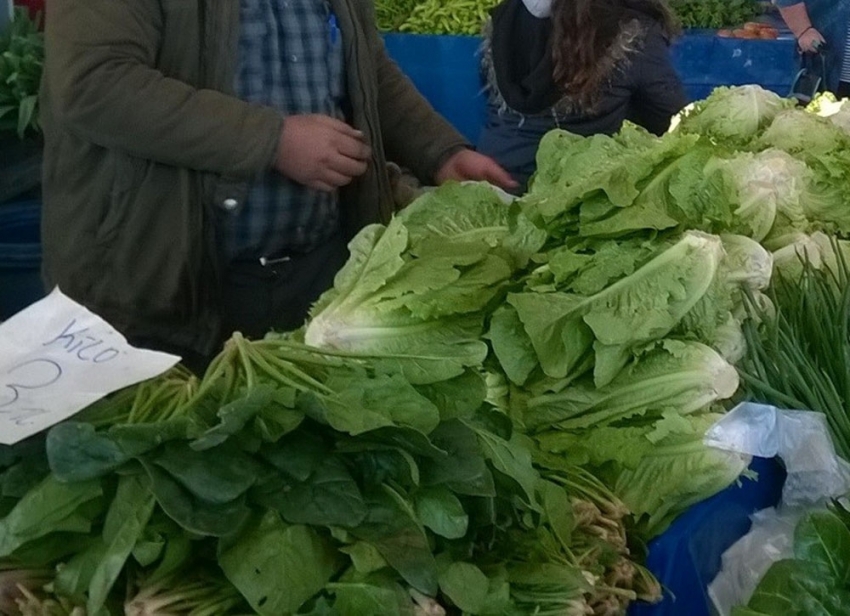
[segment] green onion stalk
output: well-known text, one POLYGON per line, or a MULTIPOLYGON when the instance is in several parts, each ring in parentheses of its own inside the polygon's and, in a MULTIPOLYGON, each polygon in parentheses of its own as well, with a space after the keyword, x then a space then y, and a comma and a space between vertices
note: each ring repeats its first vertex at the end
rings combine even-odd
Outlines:
POLYGON ((835 250, 838 257, 835 270, 817 266, 802 256, 802 270, 798 277, 776 276, 770 294, 774 310, 759 307, 751 296, 747 304, 751 317, 744 324, 747 353, 739 369, 748 399, 792 409, 817 411, 824 414, 837 451, 846 460, 850 460, 850 331, 850 270, 840 250, 835 250))

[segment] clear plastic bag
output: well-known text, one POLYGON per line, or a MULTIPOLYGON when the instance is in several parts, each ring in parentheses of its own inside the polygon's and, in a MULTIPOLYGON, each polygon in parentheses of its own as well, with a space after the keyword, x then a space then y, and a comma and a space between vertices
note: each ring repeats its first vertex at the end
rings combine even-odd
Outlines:
POLYGON ((746 604, 764 574, 773 563, 791 555, 794 530, 800 517, 813 509, 822 508, 831 499, 844 497, 850 490, 850 465, 836 454, 823 414, 809 411, 783 410, 768 405, 745 403, 737 406, 710 428, 705 437, 706 444, 723 449, 767 458, 778 456, 788 471, 780 504, 775 508, 764 509, 754 515, 751 530, 723 554, 721 569, 707 589, 718 615, 728 616, 734 606, 746 604))

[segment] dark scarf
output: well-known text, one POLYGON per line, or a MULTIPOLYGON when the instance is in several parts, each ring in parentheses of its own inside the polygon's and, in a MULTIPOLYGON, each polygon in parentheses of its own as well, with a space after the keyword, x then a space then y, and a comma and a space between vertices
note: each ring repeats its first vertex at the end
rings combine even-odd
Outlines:
POLYGON ((553 62, 549 47, 552 25, 550 18, 539 19, 531 15, 520 0, 507 0, 492 10, 492 33, 491 46, 492 60, 499 91, 509 107, 518 112, 526 114, 536 114, 554 105, 561 97, 553 79, 553 62))

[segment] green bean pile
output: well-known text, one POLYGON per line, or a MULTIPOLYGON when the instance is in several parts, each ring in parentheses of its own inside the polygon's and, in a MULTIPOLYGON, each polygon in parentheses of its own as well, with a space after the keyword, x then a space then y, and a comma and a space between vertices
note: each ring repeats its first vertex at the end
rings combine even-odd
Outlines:
POLYGON ((499 4, 501 0, 376 0, 376 10, 379 30, 418 34, 465 35, 475 36, 481 33, 482 26, 488 17, 490 10, 499 4))
POLYGON ((408 18, 414 9, 422 0, 376 0, 375 4, 376 20, 378 29, 383 32, 397 32, 399 28, 408 18))

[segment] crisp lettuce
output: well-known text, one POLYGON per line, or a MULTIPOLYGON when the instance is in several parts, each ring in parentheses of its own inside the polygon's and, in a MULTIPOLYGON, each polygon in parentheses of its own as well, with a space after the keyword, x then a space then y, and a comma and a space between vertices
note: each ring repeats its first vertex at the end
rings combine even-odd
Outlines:
POLYGON ((743 85, 745 86, 722 87, 715 88, 707 98, 686 107, 671 123, 671 130, 702 135, 723 143, 730 143, 738 145, 748 145, 768 125, 779 112, 794 106, 794 101, 784 98, 757 85, 743 85))

